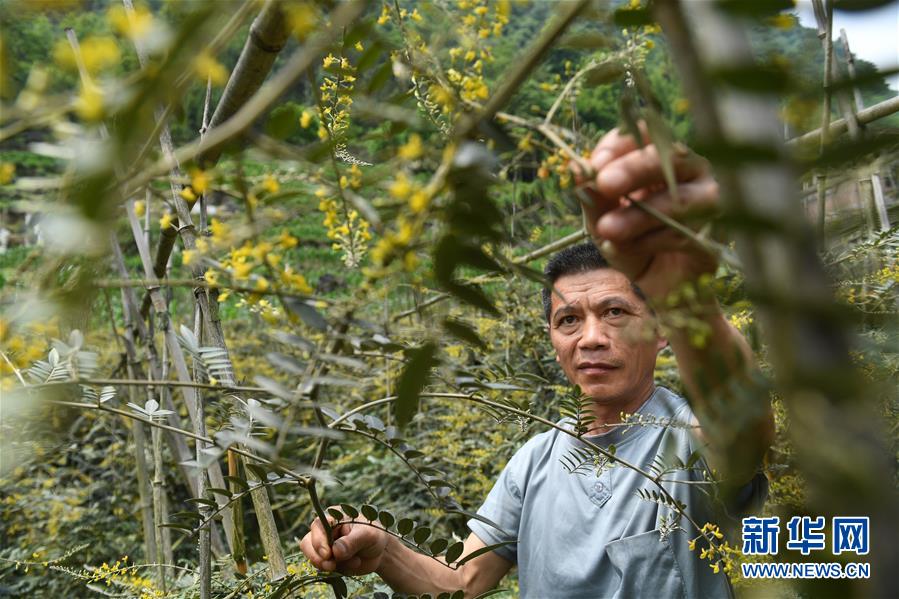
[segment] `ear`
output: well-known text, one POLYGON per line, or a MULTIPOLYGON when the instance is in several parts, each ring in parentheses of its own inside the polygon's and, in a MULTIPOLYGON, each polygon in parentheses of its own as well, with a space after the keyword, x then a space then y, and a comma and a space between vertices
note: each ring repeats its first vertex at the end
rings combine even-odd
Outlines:
POLYGON ((657 352, 661 351, 663 349, 667 346, 668 346, 668 341, 665 337, 659 336, 657 338, 657 352))

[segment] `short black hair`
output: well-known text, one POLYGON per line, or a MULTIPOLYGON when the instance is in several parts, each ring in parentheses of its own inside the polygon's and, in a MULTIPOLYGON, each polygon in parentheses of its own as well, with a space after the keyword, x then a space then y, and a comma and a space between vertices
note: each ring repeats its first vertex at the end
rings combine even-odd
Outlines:
MULTIPOLYGON (((546 280, 546 285, 542 290, 542 300, 546 321, 550 322, 551 312, 551 298, 555 282, 564 275, 574 274, 612 267, 599 251, 594 242, 587 242, 566 248, 556 254, 549 260, 544 269, 544 276, 546 280)), ((636 295, 645 302, 645 295, 639 287, 631 283, 633 289, 636 295)))

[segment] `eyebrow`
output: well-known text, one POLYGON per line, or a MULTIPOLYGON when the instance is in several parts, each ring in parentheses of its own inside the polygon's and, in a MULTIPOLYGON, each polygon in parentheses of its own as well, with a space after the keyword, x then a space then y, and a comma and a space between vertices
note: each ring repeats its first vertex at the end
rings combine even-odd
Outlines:
MULTIPOLYGON (((621 306, 632 312, 637 313, 637 309, 634 303, 622 296, 615 295, 605 298, 595 306, 597 311, 602 311, 612 306, 621 306)), ((581 309, 578 304, 565 304, 557 309, 553 314, 553 320, 560 316, 576 312, 581 309)))

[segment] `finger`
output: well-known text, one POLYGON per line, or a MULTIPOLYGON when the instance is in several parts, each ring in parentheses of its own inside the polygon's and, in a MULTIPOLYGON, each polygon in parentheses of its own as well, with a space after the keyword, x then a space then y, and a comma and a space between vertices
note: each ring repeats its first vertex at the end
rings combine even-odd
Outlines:
MULTIPOLYGON (((636 150, 639 146, 636 139, 626 131, 616 128, 604 135, 597 144, 591 154, 590 159, 590 163, 594 170, 599 171, 614 159, 636 150)), ((638 123, 645 143, 649 143, 647 129, 644 122, 638 123)))
MULTIPOLYGON (((597 193, 606 198, 617 198, 643 188, 666 184, 661 160, 656 146, 648 145, 641 149, 637 149, 613 160, 605 165, 598 173, 596 181, 597 193)), ((704 161, 694 156, 677 153, 672 158, 675 175, 679 182, 689 182, 707 173, 707 167, 704 161)))
POLYGON ((342 537, 335 542, 332 549, 335 557, 339 561, 343 561, 355 556, 362 558, 376 557, 383 549, 383 543, 381 543, 381 537, 384 533, 378 528, 367 526, 356 526, 351 530, 350 534, 342 537))
POLYGON ((332 559, 332 554, 328 540, 328 536, 320 520, 317 517, 310 527, 311 545, 322 559, 332 559))
POLYGON ((317 569, 329 571, 333 570, 336 566, 336 562, 332 559, 324 559, 321 557, 313 544, 311 533, 309 533, 300 541, 300 548, 306 557, 317 569))
MULTIPOLYGON (((660 212, 678 220, 714 212, 718 204, 718 185, 711 177, 694 182, 678 185, 678 199, 676 203, 668 191, 653 194, 641 201, 644 205, 648 205, 660 212)), ((606 212, 598 221, 596 229, 600 236, 616 243, 627 243, 658 227, 662 223, 654 216, 649 214, 634 203, 606 212)))

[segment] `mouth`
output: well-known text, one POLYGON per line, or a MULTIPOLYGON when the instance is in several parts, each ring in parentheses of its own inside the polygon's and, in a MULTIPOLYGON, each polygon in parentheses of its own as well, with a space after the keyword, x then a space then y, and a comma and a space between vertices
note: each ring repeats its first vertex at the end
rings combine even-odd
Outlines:
POLYGON ((602 362, 585 362, 580 364, 579 363, 577 370, 587 376, 603 376, 619 368, 619 366, 614 364, 602 362))

